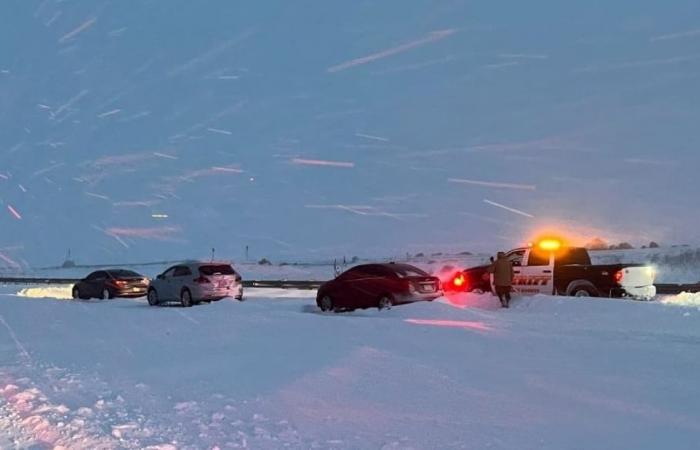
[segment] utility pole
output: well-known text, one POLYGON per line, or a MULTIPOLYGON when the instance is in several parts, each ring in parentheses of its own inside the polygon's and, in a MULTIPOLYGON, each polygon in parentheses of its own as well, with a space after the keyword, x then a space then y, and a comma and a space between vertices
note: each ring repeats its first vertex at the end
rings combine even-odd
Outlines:
POLYGON ((211 262, 215 261, 214 260, 215 254, 215 248, 212 248, 211 251, 211 262))
POLYGON ((247 263, 249 260, 249 247, 247 244, 245 247, 245 259, 247 263))

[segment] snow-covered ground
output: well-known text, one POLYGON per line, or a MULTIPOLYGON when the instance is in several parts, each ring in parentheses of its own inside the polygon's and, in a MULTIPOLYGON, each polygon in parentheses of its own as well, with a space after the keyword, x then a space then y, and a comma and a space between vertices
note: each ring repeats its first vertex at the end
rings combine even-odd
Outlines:
POLYGON ((490 296, 465 295, 432 303, 409 305, 382 312, 370 310, 346 314, 322 314, 314 307, 313 291, 248 290, 248 302, 223 301, 187 309, 176 307, 151 308, 143 300, 65 301, 66 287, 32 288, 17 296, 18 287, 3 287, 0 296, 0 448, 284 448, 433 449, 437 448, 554 449, 582 448, 695 449, 700 435, 700 302, 698 296, 685 295, 654 303, 544 297, 515 299, 512 309, 500 310, 490 296))

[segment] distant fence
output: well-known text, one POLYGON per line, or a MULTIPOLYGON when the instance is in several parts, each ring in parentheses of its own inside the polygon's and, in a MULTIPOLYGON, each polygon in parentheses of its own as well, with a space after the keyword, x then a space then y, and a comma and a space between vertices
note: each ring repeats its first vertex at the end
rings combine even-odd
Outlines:
MULTIPOLYGON (((243 286, 249 288, 265 288, 288 289, 306 289, 310 290, 319 288, 323 282, 317 281, 295 280, 243 280, 243 286)), ((81 279, 65 278, 37 278, 15 277, 0 277, 0 284, 45 284, 68 285, 77 283, 81 279)))

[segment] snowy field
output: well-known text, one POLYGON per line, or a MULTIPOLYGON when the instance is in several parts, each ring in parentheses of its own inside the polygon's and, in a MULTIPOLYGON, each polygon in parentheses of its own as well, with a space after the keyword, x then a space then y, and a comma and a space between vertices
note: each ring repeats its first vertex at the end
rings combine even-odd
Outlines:
POLYGON ((651 303, 627 301, 541 297, 516 299, 511 310, 500 310, 490 296, 467 295, 380 312, 373 310, 344 314, 322 314, 315 308, 312 291, 248 290, 248 302, 223 301, 187 309, 176 307, 149 308, 144 300, 70 301, 66 287, 23 289, 3 286, 0 297, 0 448, 98 448, 411 449, 564 449, 575 448, 696 449, 700 433, 700 295, 683 295, 651 303))

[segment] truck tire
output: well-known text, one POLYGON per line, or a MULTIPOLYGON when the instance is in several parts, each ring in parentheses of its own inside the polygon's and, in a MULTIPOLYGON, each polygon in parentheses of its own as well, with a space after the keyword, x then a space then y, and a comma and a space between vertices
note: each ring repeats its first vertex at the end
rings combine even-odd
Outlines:
POLYGON ((599 297, 600 295, 598 290, 591 282, 584 280, 577 280, 570 283, 566 291, 566 296, 579 297, 599 297))

